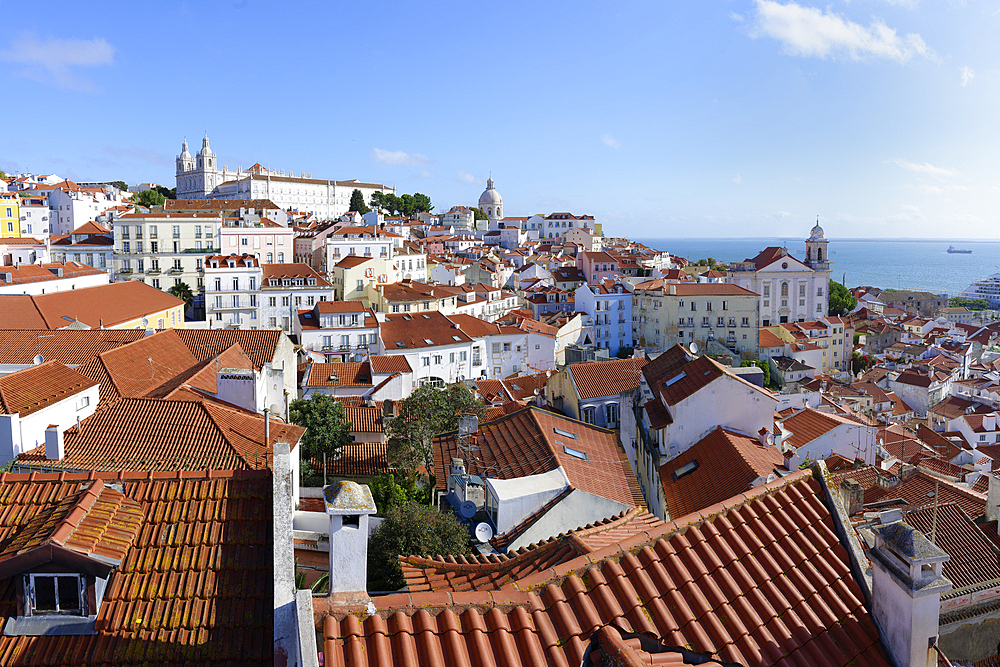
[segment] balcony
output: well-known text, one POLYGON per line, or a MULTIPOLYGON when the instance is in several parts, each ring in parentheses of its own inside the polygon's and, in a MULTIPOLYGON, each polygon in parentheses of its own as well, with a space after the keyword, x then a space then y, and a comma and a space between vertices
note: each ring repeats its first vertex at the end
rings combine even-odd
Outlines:
POLYGON ((168 272, 171 274, 178 274, 183 273, 183 268, 179 267, 171 267, 168 272))
POLYGON ((206 254, 210 253, 221 252, 220 249, 210 248, 205 248, 201 249, 195 248, 187 248, 183 250, 183 253, 191 253, 206 254))
POLYGON ((161 270, 158 268, 151 268, 146 271, 147 275, 156 275, 161 274, 161 270))
POLYGON ((125 275, 131 274, 133 272, 132 269, 128 268, 126 269, 121 269, 117 271, 118 274, 125 275))

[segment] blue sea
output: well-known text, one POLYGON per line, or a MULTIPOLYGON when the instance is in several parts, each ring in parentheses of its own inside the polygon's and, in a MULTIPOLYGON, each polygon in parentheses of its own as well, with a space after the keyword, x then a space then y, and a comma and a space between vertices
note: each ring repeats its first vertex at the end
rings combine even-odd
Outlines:
MULTIPOLYGON (((832 279, 851 287, 866 285, 883 288, 921 290, 952 295, 966 289, 972 281, 1000 272, 1000 241, 984 241, 925 239, 887 240, 857 239, 831 239, 829 243, 832 279), (947 254, 949 244, 958 249, 971 249, 973 254, 947 254)), ((711 257, 717 261, 732 262, 752 258, 767 246, 785 246, 795 258, 805 259, 805 238, 779 237, 775 238, 674 238, 634 238, 639 242, 649 247, 687 258, 691 261, 711 257)))

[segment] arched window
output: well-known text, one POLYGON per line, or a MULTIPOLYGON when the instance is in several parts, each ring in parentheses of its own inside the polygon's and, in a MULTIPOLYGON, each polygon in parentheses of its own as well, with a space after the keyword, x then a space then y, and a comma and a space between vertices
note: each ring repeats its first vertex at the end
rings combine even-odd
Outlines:
POLYGON ((787 298, 788 296, 788 283, 782 283, 781 290, 781 297, 783 298, 787 298))
POLYGON ((823 260, 823 253, 822 248, 818 248, 820 249, 817 249, 817 261, 822 262, 823 260))

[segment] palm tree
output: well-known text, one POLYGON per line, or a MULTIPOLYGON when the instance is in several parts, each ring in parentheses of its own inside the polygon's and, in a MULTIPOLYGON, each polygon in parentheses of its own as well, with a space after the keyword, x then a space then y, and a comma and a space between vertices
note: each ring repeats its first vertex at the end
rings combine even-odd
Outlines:
POLYGON ((189 286, 184 282, 180 282, 169 289, 168 293, 185 302, 185 310, 191 307, 194 299, 194 295, 189 286))

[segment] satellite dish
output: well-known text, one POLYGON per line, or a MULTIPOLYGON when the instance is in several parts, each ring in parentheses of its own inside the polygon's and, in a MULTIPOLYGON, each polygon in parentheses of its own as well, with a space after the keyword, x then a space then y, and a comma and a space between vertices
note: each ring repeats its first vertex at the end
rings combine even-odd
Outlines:
POLYGON ((696 343, 695 342, 691 342, 690 344, 690 348, 691 354, 696 355, 698 354, 698 347, 696 343))
POLYGON ((273 414, 280 414, 280 409, 278 405, 272 403, 269 408, 270 413, 273 414))
POLYGON ((141 320, 141 325, 143 329, 148 328, 149 324, 149 321, 147 317, 143 317, 141 320))
POLYGON ((492 527, 487 522, 480 522, 474 530, 477 541, 485 543, 492 539, 494 535, 492 527))
POLYGON ((38 354, 34 356, 33 360, 33 364, 35 365, 39 365, 43 363, 44 359, 42 355, 38 354))
POLYGON ((462 517, 467 519, 471 519, 475 514, 477 510, 477 506, 475 502, 467 500, 461 503, 459 510, 462 517))

